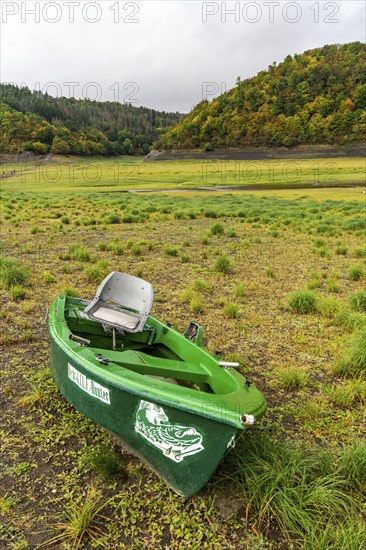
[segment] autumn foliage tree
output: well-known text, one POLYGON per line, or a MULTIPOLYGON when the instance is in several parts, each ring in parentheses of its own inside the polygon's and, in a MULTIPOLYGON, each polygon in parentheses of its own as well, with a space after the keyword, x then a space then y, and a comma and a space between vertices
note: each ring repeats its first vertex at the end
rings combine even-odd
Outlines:
POLYGON ((179 113, 159 112, 151 109, 113 102, 101 102, 63 97, 55 98, 49 95, 12 85, 0 84, 0 150, 12 153, 31 151, 42 154, 51 151, 56 154, 98 155, 145 154, 149 151, 152 143, 169 127, 181 118, 179 113))
POLYGON ((161 136, 155 144, 155 148, 200 148, 204 149, 253 146, 283 146, 288 147, 304 144, 340 144, 365 139, 366 79, 366 45, 358 42, 341 45, 332 45, 307 51, 301 55, 289 56, 279 65, 273 64, 266 71, 262 71, 255 77, 245 80, 238 77, 235 87, 211 101, 203 101, 194 108, 192 112, 161 136))

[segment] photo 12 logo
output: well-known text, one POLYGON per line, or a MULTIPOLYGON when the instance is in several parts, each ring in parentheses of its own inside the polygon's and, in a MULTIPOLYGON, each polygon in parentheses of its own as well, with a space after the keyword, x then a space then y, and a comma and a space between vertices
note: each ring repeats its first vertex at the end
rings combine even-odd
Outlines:
POLYGON ((71 23, 79 22, 83 21, 94 25, 102 20, 112 21, 117 24, 134 24, 139 23, 139 19, 140 5, 135 2, 125 2, 121 1, 109 2, 92 2, 80 0, 82 1, 71 1, 59 2, 55 1, 47 2, 15 1, 4 1, 0 3, 1 15, 1 22, 4 24, 16 21, 23 23, 45 23, 54 24, 61 21, 71 23))
POLYGON ((254 23, 265 22, 274 23, 281 20, 287 23, 293 24, 298 22, 309 12, 314 23, 339 23, 339 19, 336 17, 340 10, 340 5, 336 2, 302 2, 250 1, 248 2, 202 2, 202 22, 207 23, 214 21, 224 23, 230 22, 241 23, 254 23))
POLYGON ((126 104, 130 104, 135 106, 140 103, 138 96, 140 88, 138 83, 131 81, 125 83, 116 81, 112 85, 108 86, 108 92, 97 82, 89 82, 83 83, 75 81, 60 82, 53 81, 45 83, 36 82, 33 84, 28 84, 24 82, 19 83, 13 82, 3 82, 4 85, 11 85, 19 87, 21 95, 22 88, 26 94, 29 89, 35 92, 40 92, 44 95, 49 95, 55 98, 81 98, 85 100, 96 101, 111 101, 126 104))

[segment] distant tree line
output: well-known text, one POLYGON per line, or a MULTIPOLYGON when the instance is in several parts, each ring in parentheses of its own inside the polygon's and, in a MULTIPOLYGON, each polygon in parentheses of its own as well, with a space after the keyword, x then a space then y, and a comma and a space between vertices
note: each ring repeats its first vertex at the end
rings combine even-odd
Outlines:
POLYGON ((308 51, 300 55, 288 56, 278 67, 275 62, 265 71, 252 78, 245 80, 237 79, 236 87, 218 97, 211 102, 203 101, 194 108, 192 112, 156 140, 154 147, 162 149, 197 148, 206 149, 251 146, 282 146, 289 147, 302 144, 339 144, 366 139, 366 45, 358 42, 341 45, 330 45, 308 51))
POLYGON ((0 151, 14 153, 29 151, 44 154, 50 151, 57 154, 94 155, 146 154, 150 150, 152 142, 181 118, 182 114, 161 112, 152 109, 113 102, 101 102, 62 97, 55 98, 47 94, 8 84, 0 84, 0 151))

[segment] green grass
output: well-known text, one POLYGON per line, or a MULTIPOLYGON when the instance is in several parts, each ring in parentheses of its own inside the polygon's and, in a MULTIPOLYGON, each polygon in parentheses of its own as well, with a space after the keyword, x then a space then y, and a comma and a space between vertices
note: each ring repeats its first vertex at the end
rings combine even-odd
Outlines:
POLYGON ((244 283, 237 283, 234 290, 235 295, 237 298, 242 300, 246 298, 246 288, 244 283))
POLYGON ((30 383, 29 388, 25 394, 18 398, 18 404, 24 407, 32 407, 35 405, 40 403, 43 398, 43 394, 41 389, 38 385, 34 383, 30 383))
POLYGON ((65 506, 64 511, 59 520, 53 527, 57 534, 49 540, 41 547, 62 543, 70 544, 72 548, 78 549, 82 547, 86 541, 95 544, 106 533, 101 526, 104 519, 102 512, 104 508, 108 505, 108 500, 103 499, 94 486, 91 486, 84 497, 76 496, 71 496, 68 503, 65 506))
POLYGON ((302 546, 303 550, 307 550, 322 549, 326 550, 330 549, 339 550, 359 550, 366 547, 366 535, 363 522, 351 519, 344 523, 339 523, 336 525, 331 522, 309 531, 305 537, 302 546))
POLYGON ((356 396, 351 385, 340 385, 334 384, 328 388, 327 388, 330 401, 337 407, 347 408, 351 407, 355 400, 356 396))
POLYGON ((327 287, 329 292, 334 293, 339 293, 340 291, 340 285, 336 279, 332 278, 327 281, 327 287))
MULTIPOLYGON (((335 528, 342 520, 346 524, 357 508, 354 501, 347 491, 347 481, 341 477, 330 454, 309 447, 303 451, 288 441, 275 442, 257 432, 254 436, 246 437, 243 445, 233 458, 226 474, 245 504, 247 514, 254 518, 258 529, 268 529, 276 524, 280 526, 282 533, 291 533, 302 540, 306 537, 312 537, 316 531, 321 532, 330 522, 335 528)), ((320 548, 315 544, 314 548, 320 548)))
POLYGON ((336 247, 335 252, 338 255, 346 256, 348 253, 348 249, 347 245, 341 244, 340 244, 336 247))
POLYGON ((353 266, 351 267, 350 267, 348 272, 350 280, 357 281, 361 280, 364 276, 364 270, 362 266, 353 266))
POLYGON ((29 267, 25 265, 21 265, 19 261, 12 258, 8 258, 0 256, 0 281, 5 287, 5 288, 9 289, 13 286, 20 285, 24 285, 28 283, 30 276, 30 271, 29 267))
POLYGON ((202 313, 203 309, 203 301, 201 296, 196 294, 193 294, 190 299, 189 304, 189 308, 191 312, 196 314, 198 313, 202 313))
MULTIPOLYGON (((47 177, 43 177, 43 170, 36 170, 33 163, 23 163, 22 170, 13 177, 2 181, 4 191, 15 192, 21 187, 23 191, 50 192, 57 190, 58 193, 74 191, 103 191, 113 187, 113 191, 139 188, 144 189, 152 188, 156 189, 179 188, 184 182, 184 187, 200 187, 206 185, 240 185, 244 187, 253 182, 242 178, 238 182, 238 169, 255 176, 255 184, 266 184, 285 185, 290 181, 297 181, 300 185, 306 183, 310 186, 314 183, 314 159, 301 159, 291 160, 285 159, 253 161, 219 160, 179 160, 152 162, 144 162, 142 157, 99 158, 90 165, 90 160, 85 157, 57 157, 54 163, 47 164, 47 177), (83 171, 76 168, 88 165, 88 180, 86 181, 83 171), (124 175, 116 180, 116 172, 120 172, 124 175), (70 168, 74 174, 70 179, 70 168), (96 187, 95 180, 99 180, 96 187)), ((331 160, 336 168, 336 181, 349 183, 362 181, 364 177, 364 158, 339 157, 331 160)), ((316 161, 317 169, 317 179, 322 183, 331 183, 329 175, 329 159, 319 157, 316 161)), ((205 208, 210 214, 210 207, 205 208)))
POLYGON ((124 245, 120 240, 116 239, 115 239, 106 245, 106 248, 116 255, 119 256, 124 254, 124 245))
POLYGON ((234 303, 230 302, 224 308, 224 313, 227 318, 231 319, 235 319, 239 317, 240 313, 240 311, 238 305, 234 303))
POLYGON ((212 225, 210 229, 210 234, 213 235, 220 236, 224 234, 224 228, 222 224, 221 223, 217 223, 213 225, 212 225))
POLYGON ((356 440, 343 447, 339 458, 341 474, 348 482, 350 489, 357 492, 364 493, 366 490, 366 442, 361 440, 356 440))
POLYGON ((164 249, 164 252, 167 257, 168 256, 173 257, 177 257, 179 252, 178 248, 169 246, 164 249))
POLYGON ((69 247, 69 252, 72 259, 77 260, 83 262, 89 262, 91 261, 91 257, 90 253, 87 248, 81 245, 77 244, 74 244, 69 247))
POLYGON ((86 467, 94 471, 103 478, 106 479, 122 477, 126 475, 126 470, 120 455, 110 448, 105 446, 97 446, 97 447, 89 449, 80 457, 80 464, 82 467, 86 467))
POLYGON ((48 284, 52 284, 56 282, 56 278, 52 273, 48 272, 44 272, 43 275, 43 280, 48 284))
POLYGON ((18 284, 11 287, 11 296, 13 301, 16 302, 21 301, 25 299, 28 293, 27 289, 21 285, 18 284))
POLYGON ((110 224, 119 224, 121 221, 120 215, 116 213, 111 213, 108 217, 107 219, 107 223, 110 224))
POLYGON ((366 313, 366 290, 359 290, 359 291, 352 294, 351 295, 349 301, 350 299, 350 304, 352 309, 359 312, 366 313))
POLYGON ((190 256, 186 254, 181 254, 181 262, 184 263, 188 263, 190 260, 190 256))
POLYGON ((334 373, 347 376, 353 376, 361 374, 366 374, 366 326, 359 330, 349 343, 343 355, 343 357, 334 367, 334 373))
POLYGON ((357 247, 352 251, 352 255, 357 258, 366 258, 366 245, 362 247, 357 247))
POLYGON ((89 282, 96 282, 100 283, 107 276, 110 271, 107 260, 100 260, 91 266, 89 266, 85 269, 85 273, 89 282))
POLYGON ((221 273, 228 274, 232 271, 232 262, 228 256, 221 256, 216 259, 215 266, 214 265, 215 270, 221 273))
POLYGON ((280 369, 276 372, 279 381, 282 386, 287 389, 298 389, 303 387, 307 384, 309 379, 309 375, 305 372, 300 370, 293 367, 286 368, 280 369))
POLYGON ((311 314, 317 312, 317 299, 315 294, 311 290, 303 291, 295 291, 290 293, 287 299, 289 308, 293 313, 304 314, 311 314))
POLYGON ((79 297, 80 294, 79 293, 74 287, 71 286, 67 286, 63 288, 62 293, 63 294, 66 296, 73 297, 79 297))
POLYGON ((197 280, 193 281, 192 286, 193 290, 199 293, 205 294, 209 294, 212 293, 212 287, 205 281, 201 279, 195 279, 197 280))

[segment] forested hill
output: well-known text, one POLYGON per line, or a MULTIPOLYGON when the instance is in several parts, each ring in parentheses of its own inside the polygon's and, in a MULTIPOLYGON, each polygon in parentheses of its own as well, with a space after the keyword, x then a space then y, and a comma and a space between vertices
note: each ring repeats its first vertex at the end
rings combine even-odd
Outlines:
POLYGON ((303 144, 338 144, 366 139, 366 46, 359 42, 341 45, 331 45, 307 51, 301 55, 289 56, 278 66, 274 63, 265 71, 252 78, 242 81, 238 77, 236 87, 209 102, 204 100, 194 108, 192 112, 162 136, 153 146, 158 149, 183 149, 202 148, 206 150, 218 148, 254 146, 293 146, 303 144))
POLYGON ((151 109, 113 102, 100 102, 88 100, 79 100, 62 97, 58 98, 25 88, 19 88, 13 85, 0 84, 0 152, 19 153, 26 150, 43 154, 49 151, 61 154, 93 155, 97 154, 106 155, 131 154, 137 153, 144 154, 148 152, 153 141, 170 126, 178 121, 182 114, 161 112, 151 109))

